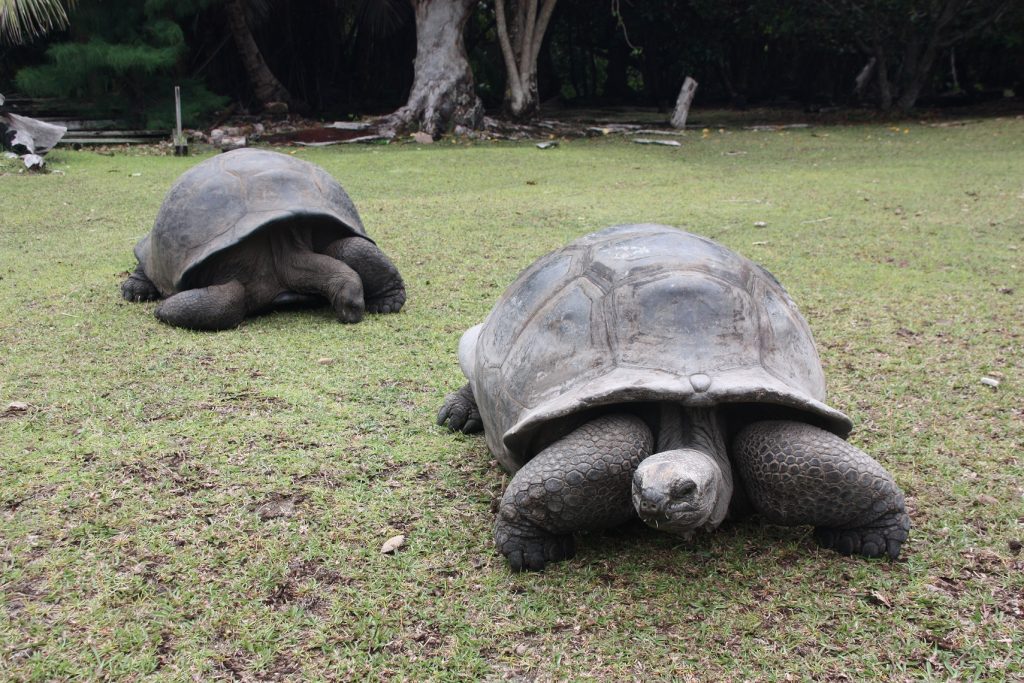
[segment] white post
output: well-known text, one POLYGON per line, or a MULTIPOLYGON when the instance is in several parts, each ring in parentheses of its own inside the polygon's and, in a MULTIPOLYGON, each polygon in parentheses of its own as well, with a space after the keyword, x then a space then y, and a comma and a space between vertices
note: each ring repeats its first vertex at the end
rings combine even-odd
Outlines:
POLYGON ((181 107, 180 86, 174 86, 175 101, 176 121, 176 129, 175 144, 180 146, 182 138, 182 122, 181 107))
POLYGON ((181 103, 180 86, 174 86, 175 100, 176 128, 173 144, 175 156, 188 156, 188 146, 187 141, 183 135, 182 126, 181 103))
POLYGON ((670 122, 673 127, 677 129, 681 129, 685 128, 688 112, 699 83, 687 75, 681 88, 670 122))

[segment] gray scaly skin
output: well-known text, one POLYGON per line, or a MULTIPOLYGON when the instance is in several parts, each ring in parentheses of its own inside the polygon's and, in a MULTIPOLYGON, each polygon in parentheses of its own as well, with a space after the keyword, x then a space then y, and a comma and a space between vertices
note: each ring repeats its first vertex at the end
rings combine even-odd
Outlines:
MULTIPOLYGON (((319 297, 327 300, 342 323, 357 323, 365 313, 399 312, 405 301, 404 284, 396 268, 381 250, 367 240, 357 237, 339 239, 320 249, 314 249, 312 229, 303 225, 292 229, 255 235, 204 265, 196 279, 208 285, 180 292, 167 298, 155 311, 156 317, 169 324, 199 330, 222 330, 237 326, 248 315, 269 310, 283 304, 317 301, 319 297)), ((155 300, 161 295, 140 266, 122 283, 122 296, 129 301, 155 300)))
POLYGON ((495 538, 498 549, 508 560, 513 571, 542 570, 547 563, 570 559, 574 554, 573 531, 616 527, 635 516, 629 493, 629 484, 640 461, 649 455, 653 444, 651 431, 641 419, 630 415, 609 415, 588 422, 539 453, 518 471, 507 487, 500 503, 495 528, 495 538))
POLYGON ((862 451, 828 432, 803 423, 780 421, 765 421, 751 424, 738 434, 733 443, 734 459, 752 505, 770 522, 786 525, 813 524, 818 544, 846 555, 857 554, 872 557, 886 555, 895 560, 910 531, 910 520, 905 511, 904 495, 881 465, 862 451))
MULTIPOLYGON (((910 528, 903 495, 888 473, 871 457, 829 432, 798 421, 756 421, 740 431, 727 454, 722 419, 714 409, 664 405, 656 436, 642 419, 625 413, 600 417, 582 425, 535 456, 515 474, 502 499, 495 528, 496 543, 513 570, 538 569, 573 556, 572 532, 619 525, 637 514, 650 526, 684 537, 717 527, 731 510, 735 516, 749 504, 771 522, 787 525, 815 524, 818 543, 844 554, 897 557, 910 528), (740 486, 734 484, 731 463, 735 465, 740 486), (657 453, 648 456, 656 442, 657 453)), ((479 430, 481 425, 469 385, 450 395, 438 415, 438 422, 466 432, 479 430)))

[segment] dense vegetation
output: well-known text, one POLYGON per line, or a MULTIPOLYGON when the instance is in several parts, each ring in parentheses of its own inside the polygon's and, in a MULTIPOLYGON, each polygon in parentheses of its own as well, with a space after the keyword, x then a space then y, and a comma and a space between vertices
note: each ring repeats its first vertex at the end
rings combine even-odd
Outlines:
MULTIPOLYGON (((777 0, 673 1, 665 0, 559 0, 536 60, 540 103, 671 105, 686 74, 700 81, 699 103, 743 105, 786 102, 814 107, 859 104, 906 110, 918 103, 959 102, 1024 94, 1024 5, 1006 0, 884 1, 846 0, 781 2, 777 0)), ((170 83, 186 84, 187 118, 192 124, 229 101, 256 110, 262 104, 242 53, 232 35, 231 11, 243 9, 255 42, 294 110, 331 117, 391 111, 405 102, 412 84, 417 28, 409 2, 228 0, 150 1, 109 0, 81 4, 70 14, 71 28, 34 45, 0 49, 0 92, 16 89, 32 95, 72 98, 145 125, 163 125, 170 83)), ((502 106, 507 75, 497 37, 494 2, 477 2, 464 34, 478 95, 492 111, 502 106)))

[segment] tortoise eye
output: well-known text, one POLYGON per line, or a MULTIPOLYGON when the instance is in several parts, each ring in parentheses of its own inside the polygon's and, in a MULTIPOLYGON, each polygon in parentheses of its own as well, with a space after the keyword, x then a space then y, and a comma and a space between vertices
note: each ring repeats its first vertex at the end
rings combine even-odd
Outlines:
POLYGON ((677 499, 686 497, 692 495, 697 488, 695 483, 691 480, 675 482, 672 486, 670 491, 672 498, 677 499))

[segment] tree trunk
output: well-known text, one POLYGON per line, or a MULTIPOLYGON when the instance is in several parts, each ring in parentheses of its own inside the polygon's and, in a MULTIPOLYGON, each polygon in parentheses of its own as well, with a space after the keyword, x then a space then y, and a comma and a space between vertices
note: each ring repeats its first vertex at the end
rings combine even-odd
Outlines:
POLYGON ((266 64, 251 32, 245 16, 244 0, 227 0, 224 5, 229 29, 233 37, 249 80, 255 95, 262 105, 272 102, 280 102, 291 103, 292 99, 289 92, 277 79, 266 64))
POLYGON ((479 0, 411 0, 415 13, 417 40, 417 50, 414 66, 414 80, 406 105, 382 120, 380 127, 394 131, 416 128, 436 138, 456 125, 472 129, 480 128, 483 121, 483 106, 476 94, 474 80, 464 45, 463 30, 473 8, 479 0))
POLYGON ((534 116, 539 111, 539 101, 537 77, 537 60, 546 30, 557 0, 512 0, 513 23, 510 30, 507 20, 505 0, 494 0, 499 40, 506 68, 507 80, 505 99, 505 108, 515 118, 526 118, 534 116))
POLYGON ((680 90, 670 122, 672 126, 677 129, 684 129, 686 124, 688 113, 699 83, 689 76, 687 76, 680 90))

